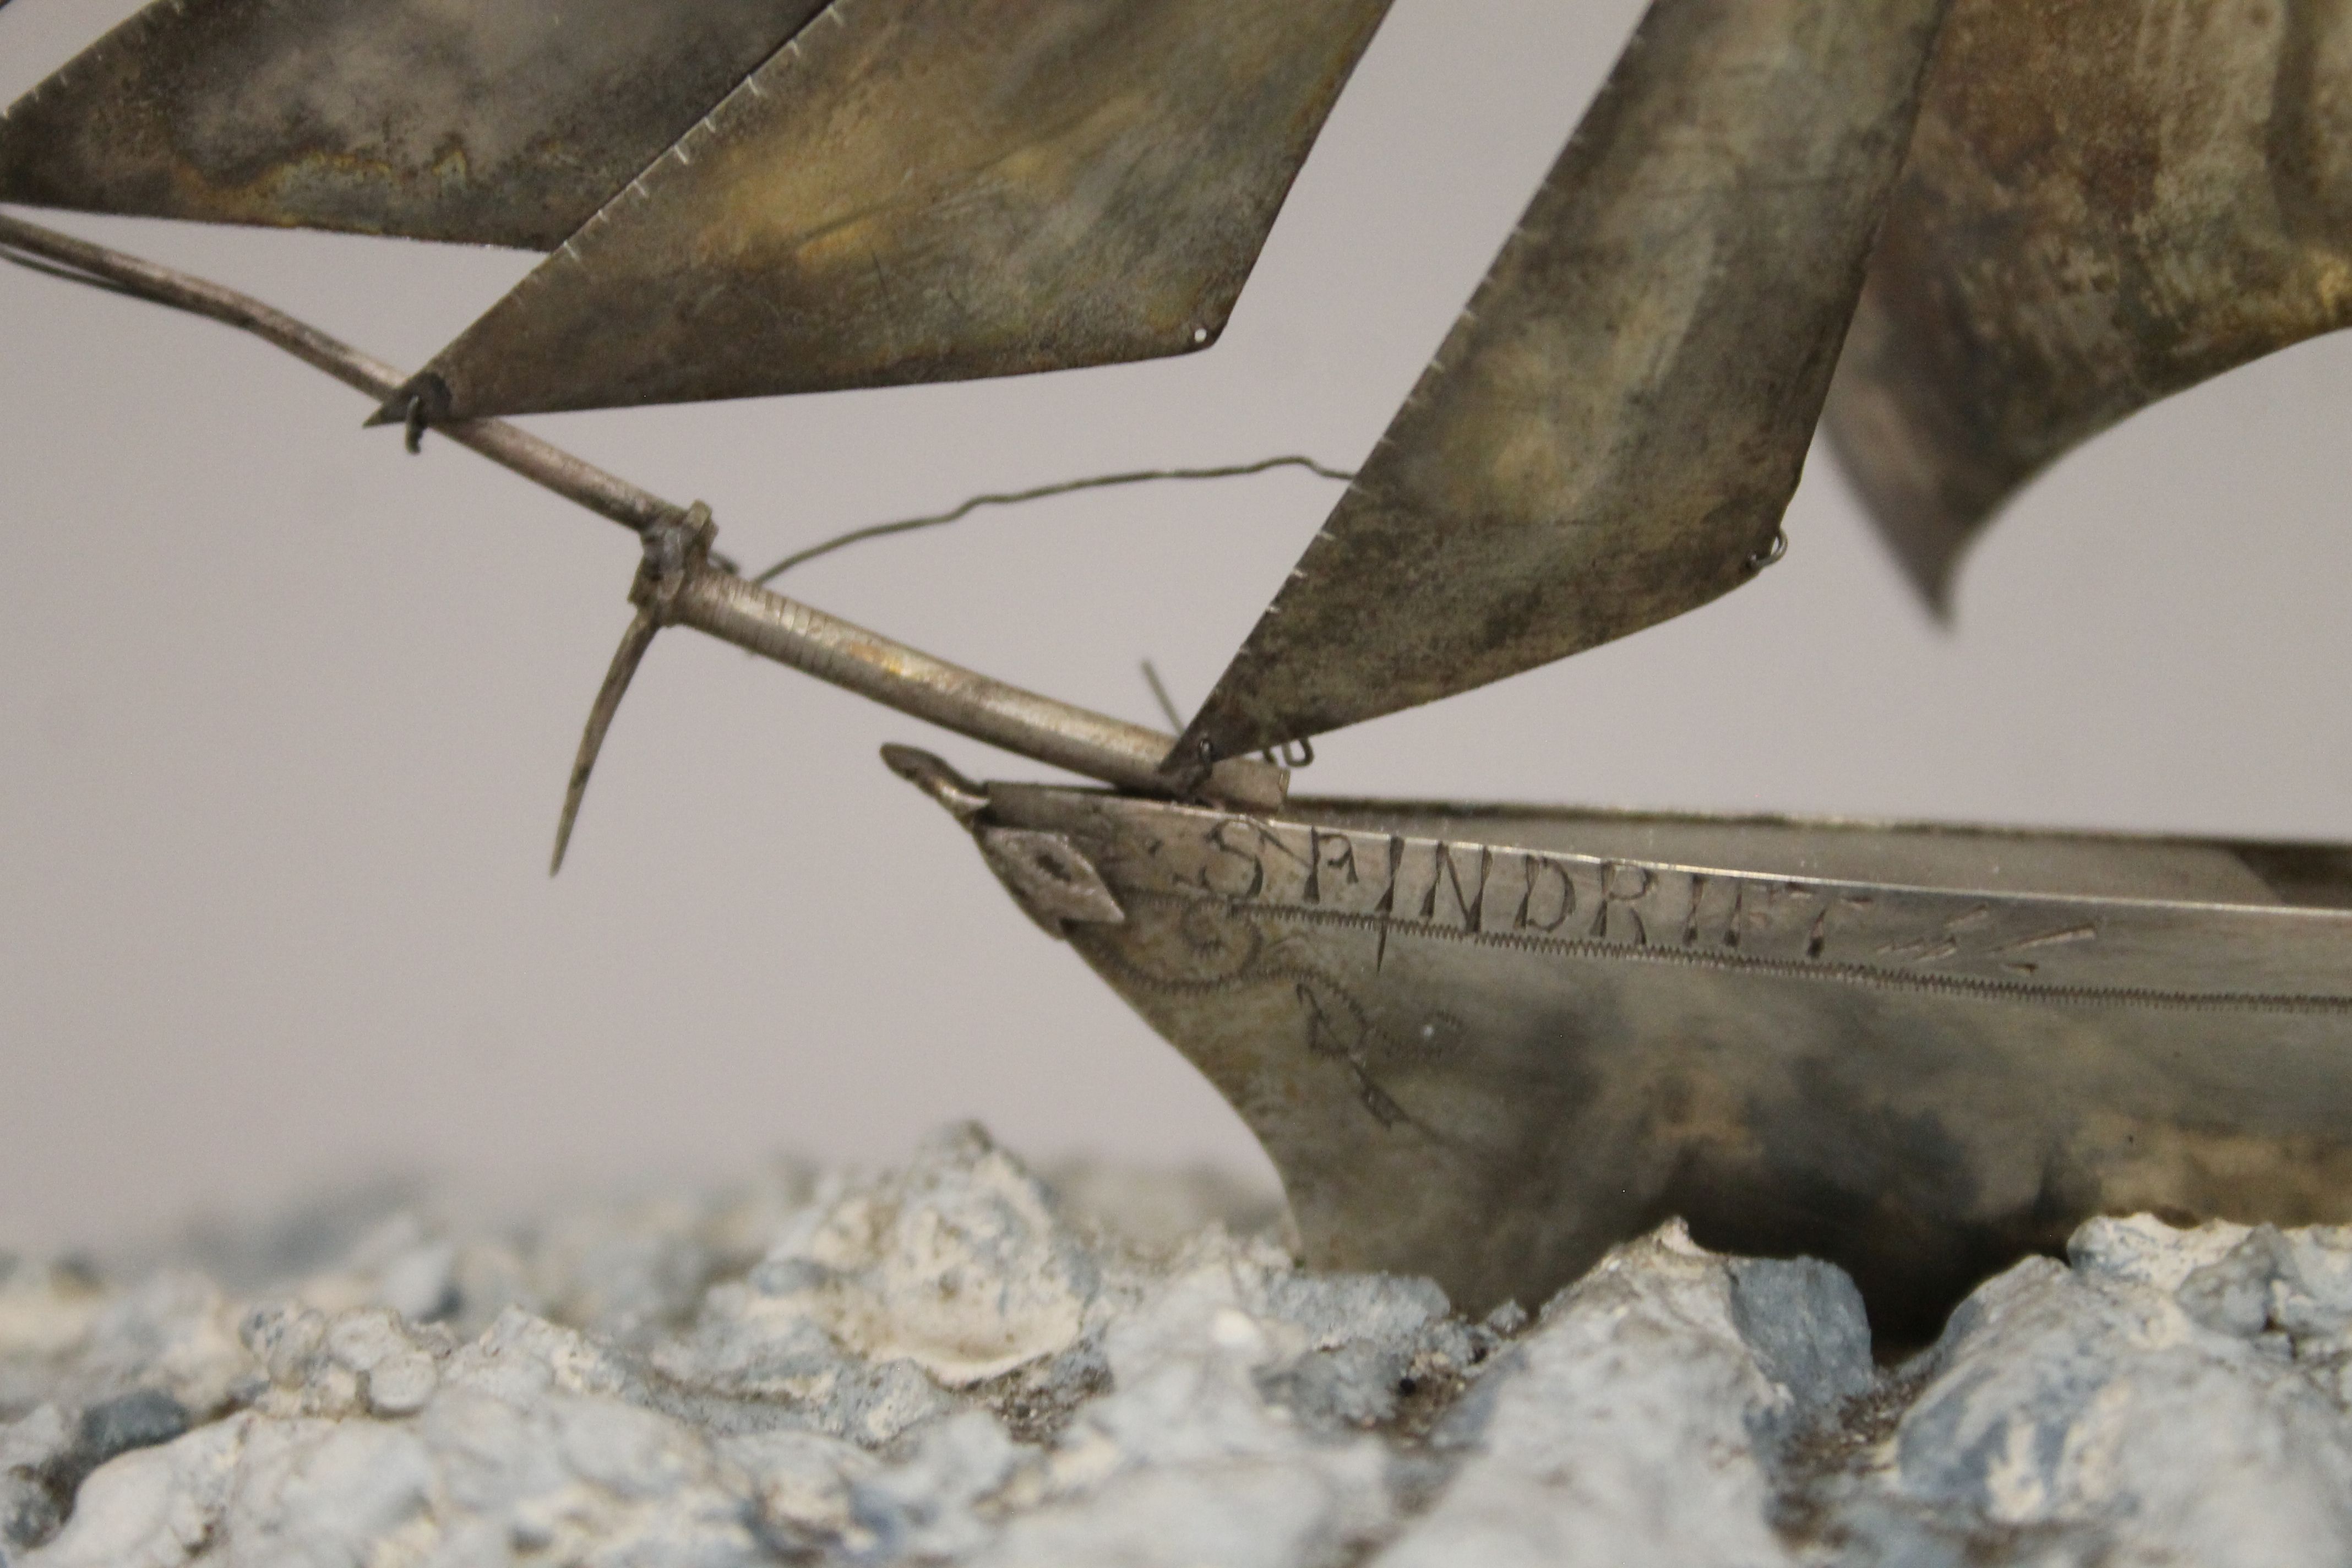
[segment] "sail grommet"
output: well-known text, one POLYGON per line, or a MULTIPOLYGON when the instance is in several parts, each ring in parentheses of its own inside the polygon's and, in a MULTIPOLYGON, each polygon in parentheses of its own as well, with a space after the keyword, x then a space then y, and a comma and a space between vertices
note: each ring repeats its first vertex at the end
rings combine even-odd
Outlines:
POLYGON ((1786 556, 1790 545, 1785 529, 1776 529, 1772 539, 1765 548, 1748 556, 1745 563, 1747 574, 1752 576, 1777 563, 1786 556))
POLYGON ((404 428, 405 449, 411 455, 421 454, 424 434, 435 425, 447 421, 451 406, 451 395, 446 383, 435 374, 424 373, 411 379, 389 397, 364 423, 368 427, 396 424, 404 428))
POLYGON ((1193 738, 1190 758, 1179 756, 1181 746, 1173 751, 1162 765, 1162 774, 1166 778, 1171 793, 1179 798, 1191 798, 1199 795, 1214 771, 1218 760, 1213 741, 1207 734, 1193 738))
POLYGON ((1302 737, 1297 740, 1283 742, 1278 749, 1269 748, 1261 754, 1267 764, 1297 770, 1312 765, 1317 756, 1310 738, 1302 737))

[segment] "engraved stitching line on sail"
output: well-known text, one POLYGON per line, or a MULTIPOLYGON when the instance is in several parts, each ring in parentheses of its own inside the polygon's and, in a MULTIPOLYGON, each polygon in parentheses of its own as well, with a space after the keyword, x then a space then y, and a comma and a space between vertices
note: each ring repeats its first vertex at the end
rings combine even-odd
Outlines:
POLYGON ((841 0, 431 363, 415 385, 436 419, 765 395, 1031 373, 1194 351, 1220 333, 1293 179, 1390 0, 841 0))
POLYGON ((550 250, 821 10, 824 0, 155 0, 31 91, 0 119, 0 201, 203 221, 320 227, 550 250))
POLYGON ((1476 295, 1360 473, 1194 720, 1176 754, 1186 766, 1320 732, 1470 689, 1625 635, 1710 600, 1748 578, 1793 493, 1881 213, 1910 133, 1922 76, 1947 0, 1657 0, 1476 295))
POLYGON ((1958 0, 1931 73, 1909 162, 1898 185, 1827 410, 1828 433, 1887 542, 1933 606, 1946 610, 1955 564, 1969 541, 2035 474, 2079 444, 2151 403, 2278 349, 2352 323, 2352 0, 2292 0, 2259 6, 2221 0, 2071 0, 2063 5, 1958 0))

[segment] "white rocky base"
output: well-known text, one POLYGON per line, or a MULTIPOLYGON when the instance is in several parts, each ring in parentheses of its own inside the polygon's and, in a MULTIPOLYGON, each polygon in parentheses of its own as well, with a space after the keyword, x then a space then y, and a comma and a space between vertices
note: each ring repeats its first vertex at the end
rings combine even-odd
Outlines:
POLYGON ((1021 1564, 1023 1568, 1778 1564, 2340 1564, 2352 1561, 2352 1232, 2098 1221, 2076 1235, 2070 1265, 2032 1259, 1981 1288, 1930 1351, 1894 1372, 1874 1370, 1857 1292, 1831 1267, 1712 1256, 1673 1226, 1621 1249, 1538 1313, 1463 1322, 1427 1281, 1298 1271, 1259 1212, 1202 1183, 1078 1174, 1056 1196, 973 1129, 935 1139, 906 1168, 866 1179, 782 1173, 729 1197, 578 1215, 528 1237, 467 1240, 410 1216, 382 1223, 332 1268, 262 1289, 240 1282, 270 1260, 225 1258, 119 1288, 81 1268, 0 1264, 0 1562, 20 1568, 473 1565, 1021 1564))

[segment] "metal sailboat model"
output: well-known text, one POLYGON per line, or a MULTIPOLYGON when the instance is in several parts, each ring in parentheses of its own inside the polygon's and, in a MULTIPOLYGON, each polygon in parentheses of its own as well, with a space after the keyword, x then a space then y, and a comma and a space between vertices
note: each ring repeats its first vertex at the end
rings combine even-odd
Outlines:
POLYGON ((2352 308, 2352 159, 2336 132, 2352 75, 2352 3, 2250 9, 2207 0, 1658 0, 1428 371, 1196 718, 1174 739, 962 671, 746 582, 711 553, 713 525, 499 424, 499 415, 1003 375, 1189 352, 1214 342, 1297 170, 1387 1, 1137 0, 162 0, 0 119, 0 201, 532 245, 551 258, 420 373, 405 377, 237 296, 0 216, 0 251, 253 330, 369 393, 385 419, 473 446, 643 534, 636 614, 583 742, 565 829, 635 663, 662 626, 687 625, 1110 788, 971 784, 927 753, 893 747, 886 760, 954 816, 1011 892, 1216 1083, 1275 1159, 1312 1261, 1433 1275, 1466 1309, 1546 1297, 1619 1239, 1679 1214, 1710 1247, 1829 1258, 1853 1271, 1884 1332, 1916 1335, 1986 1271, 2105 1211, 2352 1221, 2352 851, 2291 846, 1292 797, 1267 749, 1464 690, 1622 637, 1734 590, 1778 556, 1780 522, 1822 414, 1896 550, 1932 595, 1970 533, 2043 464, 2155 398, 2345 321, 2352 308))

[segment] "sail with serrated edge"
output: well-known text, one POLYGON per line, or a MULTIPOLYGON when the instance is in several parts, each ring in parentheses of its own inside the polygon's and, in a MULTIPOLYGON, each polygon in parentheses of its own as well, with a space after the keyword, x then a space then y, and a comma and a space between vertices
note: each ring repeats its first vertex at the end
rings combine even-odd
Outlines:
POLYGON ((1390 0, 841 0, 437 358, 416 384, 436 418, 711 399, 1013 374, 1189 353, 1217 338, 1298 169, 1390 0))
POLYGON ((187 220, 320 228, 551 250, 804 25, 825 0, 155 0, 19 100, 0 120, 0 201, 187 220))
POLYGON ((2022 485, 2073 447, 2149 404, 2260 356, 2352 323, 2352 0, 2250 5, 2224 0, 2071 0, 2064 5, 1958 0, 1923 104, 1920 124, 1828 406, 1828 430, 1887 540, 1924 595, 1944 609, 1960 552, 2022 485))
POLYGON ((1460 692, 1623 636, 1704 603, 1746 582, 1769 551, 1795 486, 1889 190, 1901 162, 1946 0, 1657 0, 1470 306, 1179 745, 1178 767, 1305 737, 1460 692))

